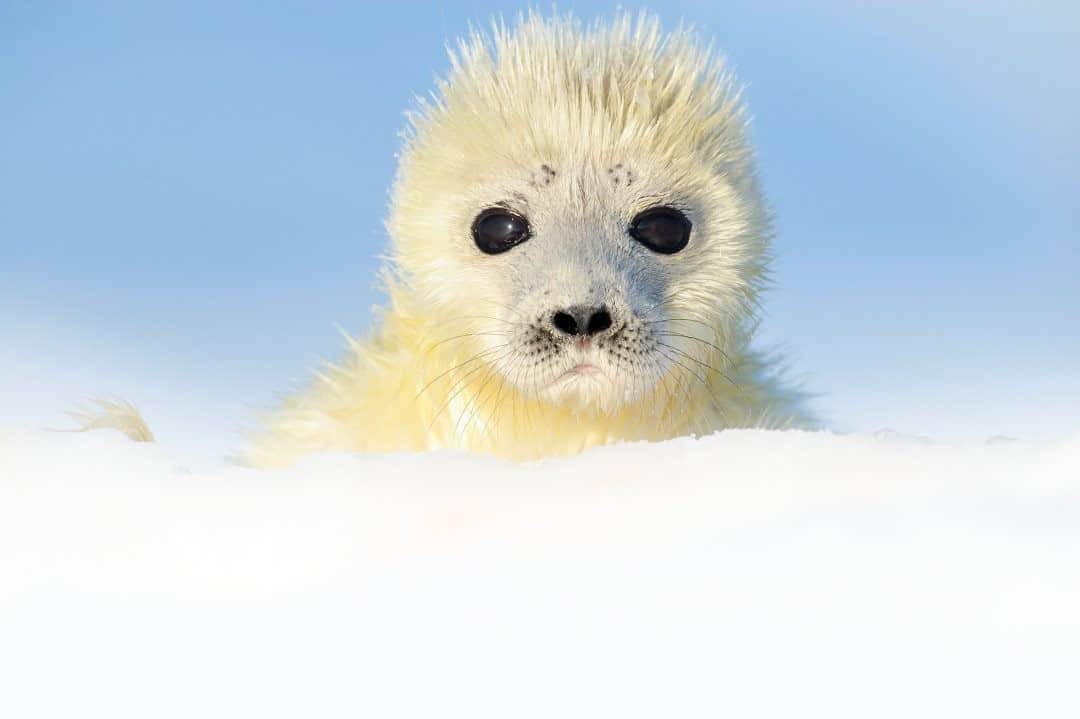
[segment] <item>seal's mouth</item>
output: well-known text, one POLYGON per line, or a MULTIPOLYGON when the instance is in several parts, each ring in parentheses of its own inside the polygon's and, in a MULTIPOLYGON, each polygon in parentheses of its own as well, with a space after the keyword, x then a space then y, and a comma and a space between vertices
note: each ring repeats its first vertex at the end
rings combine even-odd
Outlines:
POLYGON ((578 380, 583 378, 603 376, 603 372, 599 366, 587 361, 581 361, 566 370, 556 377, 553 384, 573 383, 578 380))
MULTIPOLYGON (((596 413, 613 414, 652 391, 661 374, 666 371, 666 354, 657 351, 658 343, 653 337, 650 324, 617 297, 610 311, 611 325, 589 335, 587 323, 574 319, 578 330, 585 324, 586 332, 555 331, 546 324, 547 315, 542 313, 532 322, 520 328, 520 334, 514 334, 508 355, 498 354, 493 362, 506 380, 525 395, 550 405, 596 413)), ((491 353, 502 352, 496 340, 492 340, 491 353)))
POLYGON ((579 375, 589 375, 598 373, 601 370, 596 366, 588 362, 581 362, 573 367, 568 373, 579 375))

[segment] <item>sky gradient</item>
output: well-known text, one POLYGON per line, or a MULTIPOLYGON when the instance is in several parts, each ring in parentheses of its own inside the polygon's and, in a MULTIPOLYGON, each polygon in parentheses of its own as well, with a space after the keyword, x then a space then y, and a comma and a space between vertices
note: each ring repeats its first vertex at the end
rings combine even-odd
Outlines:
MULTIPOLYGON (((398 3, 372 10, 358 3, 135 3, 61 4, 14 2, 0 8, 0 425, 65 426, 64 410, 88 396, 123 396, 140 403, 162 441, 193 457, 217 456, 241 444, 241 433, 278 394, 300 385, 317 362, 341 355, 341 333, 363 331, 379 298, 374 276, 388 239, 382 226, 404 112, 447 67, 444 46, 474 23, 522 10, 520 3, 398 3)), ((1080 430, 1080 132, 1080 5, 1066 2, 961 3, 739 2, 652 3, 667 28, 685 19, 722 50, 747 90, 765 188, 777 217, 775 288, 767 298, 761 344, 783 347, 824 417, 840 432, 889 428, 951 441, 979 441, 989 436, 1056 437, 1080 430)), ((610 3, 560 2, 558 8, 588 19, 615 12, 610 3)))

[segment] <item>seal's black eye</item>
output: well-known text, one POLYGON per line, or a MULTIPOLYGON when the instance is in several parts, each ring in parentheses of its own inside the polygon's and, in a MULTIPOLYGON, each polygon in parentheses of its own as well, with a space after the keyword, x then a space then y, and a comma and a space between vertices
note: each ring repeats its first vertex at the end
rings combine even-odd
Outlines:
POLYGON ((677 209, 662 206, 643 211, 634 218, 628 231, 631 237, 655 252, 666 254, 675 254, 687 246, 692 225, 688 218, 677 209))
POLYGON ((490 208, 480 213, 474 221, 472 229, 474 241, 479 249, 486 254, 500 254, 525 241, 530 237, 530 228, 526 219, 503 208, 490 208))

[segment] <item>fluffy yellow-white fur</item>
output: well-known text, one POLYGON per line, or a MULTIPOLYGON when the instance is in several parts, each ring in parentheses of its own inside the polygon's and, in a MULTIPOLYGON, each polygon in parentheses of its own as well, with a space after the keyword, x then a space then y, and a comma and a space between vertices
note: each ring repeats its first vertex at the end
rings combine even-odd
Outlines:
POLYGON ((774 381, 769 363, 749 347, 769 253, 769 219, 755 173, 744 109, 728 72, 688 31, 664 35, 656 21, 645 16, 585 27, 571 18, 528 15, 511 28, 498 23, 490 33, 475 32, 451 54, 451 71, 411 117, 387 223, 393 249, 385 277, 389 301, 371 335, 350 342, 347 358, 319 373, 310 387, 285 402, 247 451, 252 464, 276 467, 321 450, 380 452, 458 448, 520 459, 566 454, 618 440, 656 440, 732 427, 802 424, 798 395, 774 381), (688 245, 673 255, 655 253, 634 240, 626 230, 637 214, 653 206, 675 207, 693 223, 688 245), (529 240, 499 255, 484 254, 473 241, 477 214, 492 206, 528 219, 529 240), (565 336, 551 327, 552 311, 581 304, 609 309, 612 327, 597 336, 565 336))

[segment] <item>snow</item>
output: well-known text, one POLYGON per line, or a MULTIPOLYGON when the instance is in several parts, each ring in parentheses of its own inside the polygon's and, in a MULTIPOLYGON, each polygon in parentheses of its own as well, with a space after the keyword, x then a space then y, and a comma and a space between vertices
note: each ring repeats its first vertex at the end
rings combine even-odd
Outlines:
POLYGON ((320 456, 288 471, 179 467, 166 446, 133 444, 110 432, 74 434, 3 430, 0 435, 0 713, 4 717, 603 717, 839 717, 1078 716, 1075 673, 1080 666, 1080 435, 1057 444, 999 440, 984 445, 946 446, 884 434, 869 438, 793 432, 736 431, 704 438, 602 448, 574 458, 523 465, 451 453, 408 456, 320 456))

